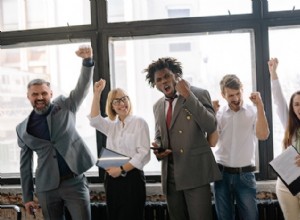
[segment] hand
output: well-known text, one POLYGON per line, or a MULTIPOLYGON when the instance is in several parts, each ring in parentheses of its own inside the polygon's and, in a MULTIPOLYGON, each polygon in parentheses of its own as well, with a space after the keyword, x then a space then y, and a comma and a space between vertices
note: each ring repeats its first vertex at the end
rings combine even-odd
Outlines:
MULTIPOLYGON (((153 153, 156 155, 157 159, 161 160, 162 159, 172 153, 173 152, 169 149, 164 150, 166 151, 160 152, 158 150, 154 150, 153 153)), ((152 145, 153 147, 157 148, 159 147, 157 143, 153 142, 152 145)))
POLYGON ((119 167, 108 167, 106 170, 106 171, 108 174, 109 175, 114 178, 119 177, 121 174, 121 168, 119 167))
POLYGON ((178 93, 185 98, 188 98, 190 94, 191 90, 190 92, 190 84, 185 80, 178 76, 175 76, 175 81, 176 83, 175 88, 178 93))
POLYGON ((254 105, 258 106, 262 106, 263 104, 260 93, 258 92, 252 92, 249 98, 250 98, 250 99, 253 103, 254 105))
POLYGON ((214 100, 212 101, 212 105, 213 107, 215 112, 217 113, 220 107, 219 100, 214 100))
POLYGON ((99 94, 102 93, 102 92, 104 89, 106 85, 106 80, 102 79, 98 80, 100 81, 95 82, 94 86, 94 90, 95 94, 99 94))
POLYGON ((278 63, 279 63, 277 58, 271 58, 268 62, 269 72, 272 80, 278 79, 277 73, 276 70, 277 72, 278 63))
POLYGON ((24 204, 26 212, 30 214, 30 215, 34 215, 35 217, 35 213, 38 208, 39 208, 38 203, 37 205, 34 201, 30 201, 24 204))
POLYGON ((87 58, 92 58, 92 50, 91 46, 87 45, 84 45, 80 46, 78 50, 75 52, 77 56, 78 56, 84 59, 87 58))

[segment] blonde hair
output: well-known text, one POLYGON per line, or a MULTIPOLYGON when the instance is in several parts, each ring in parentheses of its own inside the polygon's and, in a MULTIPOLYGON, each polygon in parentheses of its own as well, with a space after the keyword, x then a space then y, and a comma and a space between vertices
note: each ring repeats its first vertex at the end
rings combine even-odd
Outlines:
MULTIPOLYGON (((108 95, 106 103, 106 113, 108 116, 110 120, 115 120, 117 116, 117 114, 113 108, 112 103, 113 101, 116 97, 118 93, 124 94, 125 96, 129 96, 127 94, 123 89, 119 88, 118 88, 111 90, 108 94, 108 95)), ((132 107, 131 102, 129 97, 128 97, 129 107, 129 114, 132 114, 132 107)))

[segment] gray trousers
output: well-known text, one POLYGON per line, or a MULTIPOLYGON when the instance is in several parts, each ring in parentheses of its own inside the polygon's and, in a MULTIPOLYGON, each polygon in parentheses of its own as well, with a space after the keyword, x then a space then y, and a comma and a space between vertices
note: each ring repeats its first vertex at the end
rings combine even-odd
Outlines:
POLYGON ((64 220, 64 206, 68 209, 72 217, 72 220, 91 220, 90 196, 86 178, 83 174, 78 176, 61 182, 58 188, 50 191, 42 192, 38 193, 37 195, 40 205, 42 209, 43 216, 45 220, 64 220))
POLYGON ((205 185, 200 187, 183 190, 177 191, 175 185, 173 165, 169 163, 168 170, 167 193, 166 197, 167 201, 170 220, 213 220, 212 203, 212 197, 211 193, 210 184, 205 185))

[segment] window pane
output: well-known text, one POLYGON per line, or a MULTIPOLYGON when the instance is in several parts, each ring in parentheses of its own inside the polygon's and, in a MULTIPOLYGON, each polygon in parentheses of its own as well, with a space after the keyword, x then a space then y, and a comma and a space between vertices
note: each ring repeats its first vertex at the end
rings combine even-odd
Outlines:
MULTIPOLYGON (((150 128, 150 137, 152 141, 154 137, 154 127, 153 104, 163 95, 155 89, 150 88, 145 79, 146 74, 141 72, 153 61, 161 57, 169 56, 177 58, 183 64, 183 77, 193 85, 207 89, 210 93, 212 99, 219 99, 222 106, 226 104, 220 94, 219 82, 224 75, 230 73, 238 75, 244 84, 244 96, 245 102, 250 102, 248 98, 255 86, 255 70, 252 65, 252 50, 251 39, 252 33, 247 31, 243 33, 224 33, 204 35, 198 34, 188 36, 176 35, 168 36, 164 38, 150 39, 130 39, 126 40, 120 39, 111 39, 110 43, 113 56, 111 62, 111 68, 114 72, 111 74, 112 78, 113 87, 120 87, 125 89, 129 94, 133 103, 134 114, 139 115, 147 120, 150 128)), ((147 173, 152 172, 160 172, 160 163, 152 156, 150 163, 146 165, 145 170, 147 173)))
MULTIPOLYGON (((20 149, 17 144, 16 128, 17 124, 24 120, 32 110, 32 108, 26 96, 27 90, 27 83, 34 78, 42 78, 50 81, 52 86, 53 94, 53 98, 61 94, 66 95, 75 87, 79 76, 82 63, 81 58, 77 57, 74 52, 78 49, 79 44, 67 44, 69 45, 35 47, 18 49, 4 49, 0 50, 0 137, 0 173, 19 173, 19 155, 20 149)), ((95 131, 88 123, 87 115, 90 110, 92 95, 92 85, 90 91, 81 106, 77 114, 77 129, 95 156, 97 155, 95 131)), ((90 171, 97 171, 97 167, 93 167, 90 171)))
POLYGON ((168 18, 191 17, 216 16, 218 15, 241 14, 247 14, 252 13, 252 1, 246 0, 109 0, 107 2, 108 18, 108 22, 115 22, 130 21, 145 20, 164 19, 168 18))
MULTIPOLYGON (((281 29, 269 29, 270 57, 276 57, 279 59, 279 63, 277 71, 278 75, 284 95, 288 104, 291 96, 295 91, 299 90, 300 80, 300 62, 299 64, 300 56, 299 52, 300 50, 299 40, 300 34, 300 27, 289 27, 281 29)), ((274 152, 274 156, 277 156, 282 150, 282 143, 284 132, 283 128, 276 113, 276 109, 273 105, 273 136, 274 152)))
POLYGON ((278 11, 295 10, 300 10, 300 4, 299 0, 283 0, 285 1, 279 0, 268 0, 268 3, 269 11, 278 11))
POLYGON ((75 25, 91 24, 90 7, 90 1, 84 0, 28 0, 24 1, 14 0, 2 0, 0 3, 0 14, 3 14, 0 17, 0 29, 4 31, 22 30, 62 26, 75 25))

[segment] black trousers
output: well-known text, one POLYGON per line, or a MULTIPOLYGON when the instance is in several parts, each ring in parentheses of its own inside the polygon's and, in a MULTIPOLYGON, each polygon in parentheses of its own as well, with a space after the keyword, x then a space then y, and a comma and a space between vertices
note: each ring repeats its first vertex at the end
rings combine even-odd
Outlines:
POLYGON ((106 193, 106 199, 108 211, 108 220, 122 220, 126 219, 135 220, 144 220, 144 210, 145 206, 146 194, 145 177, 143 171, 136 169, 134 169, 127 173, 126 177, 121 177, 114 178, 108 175, 105 176, 105 180, 104 184, 106 193))

